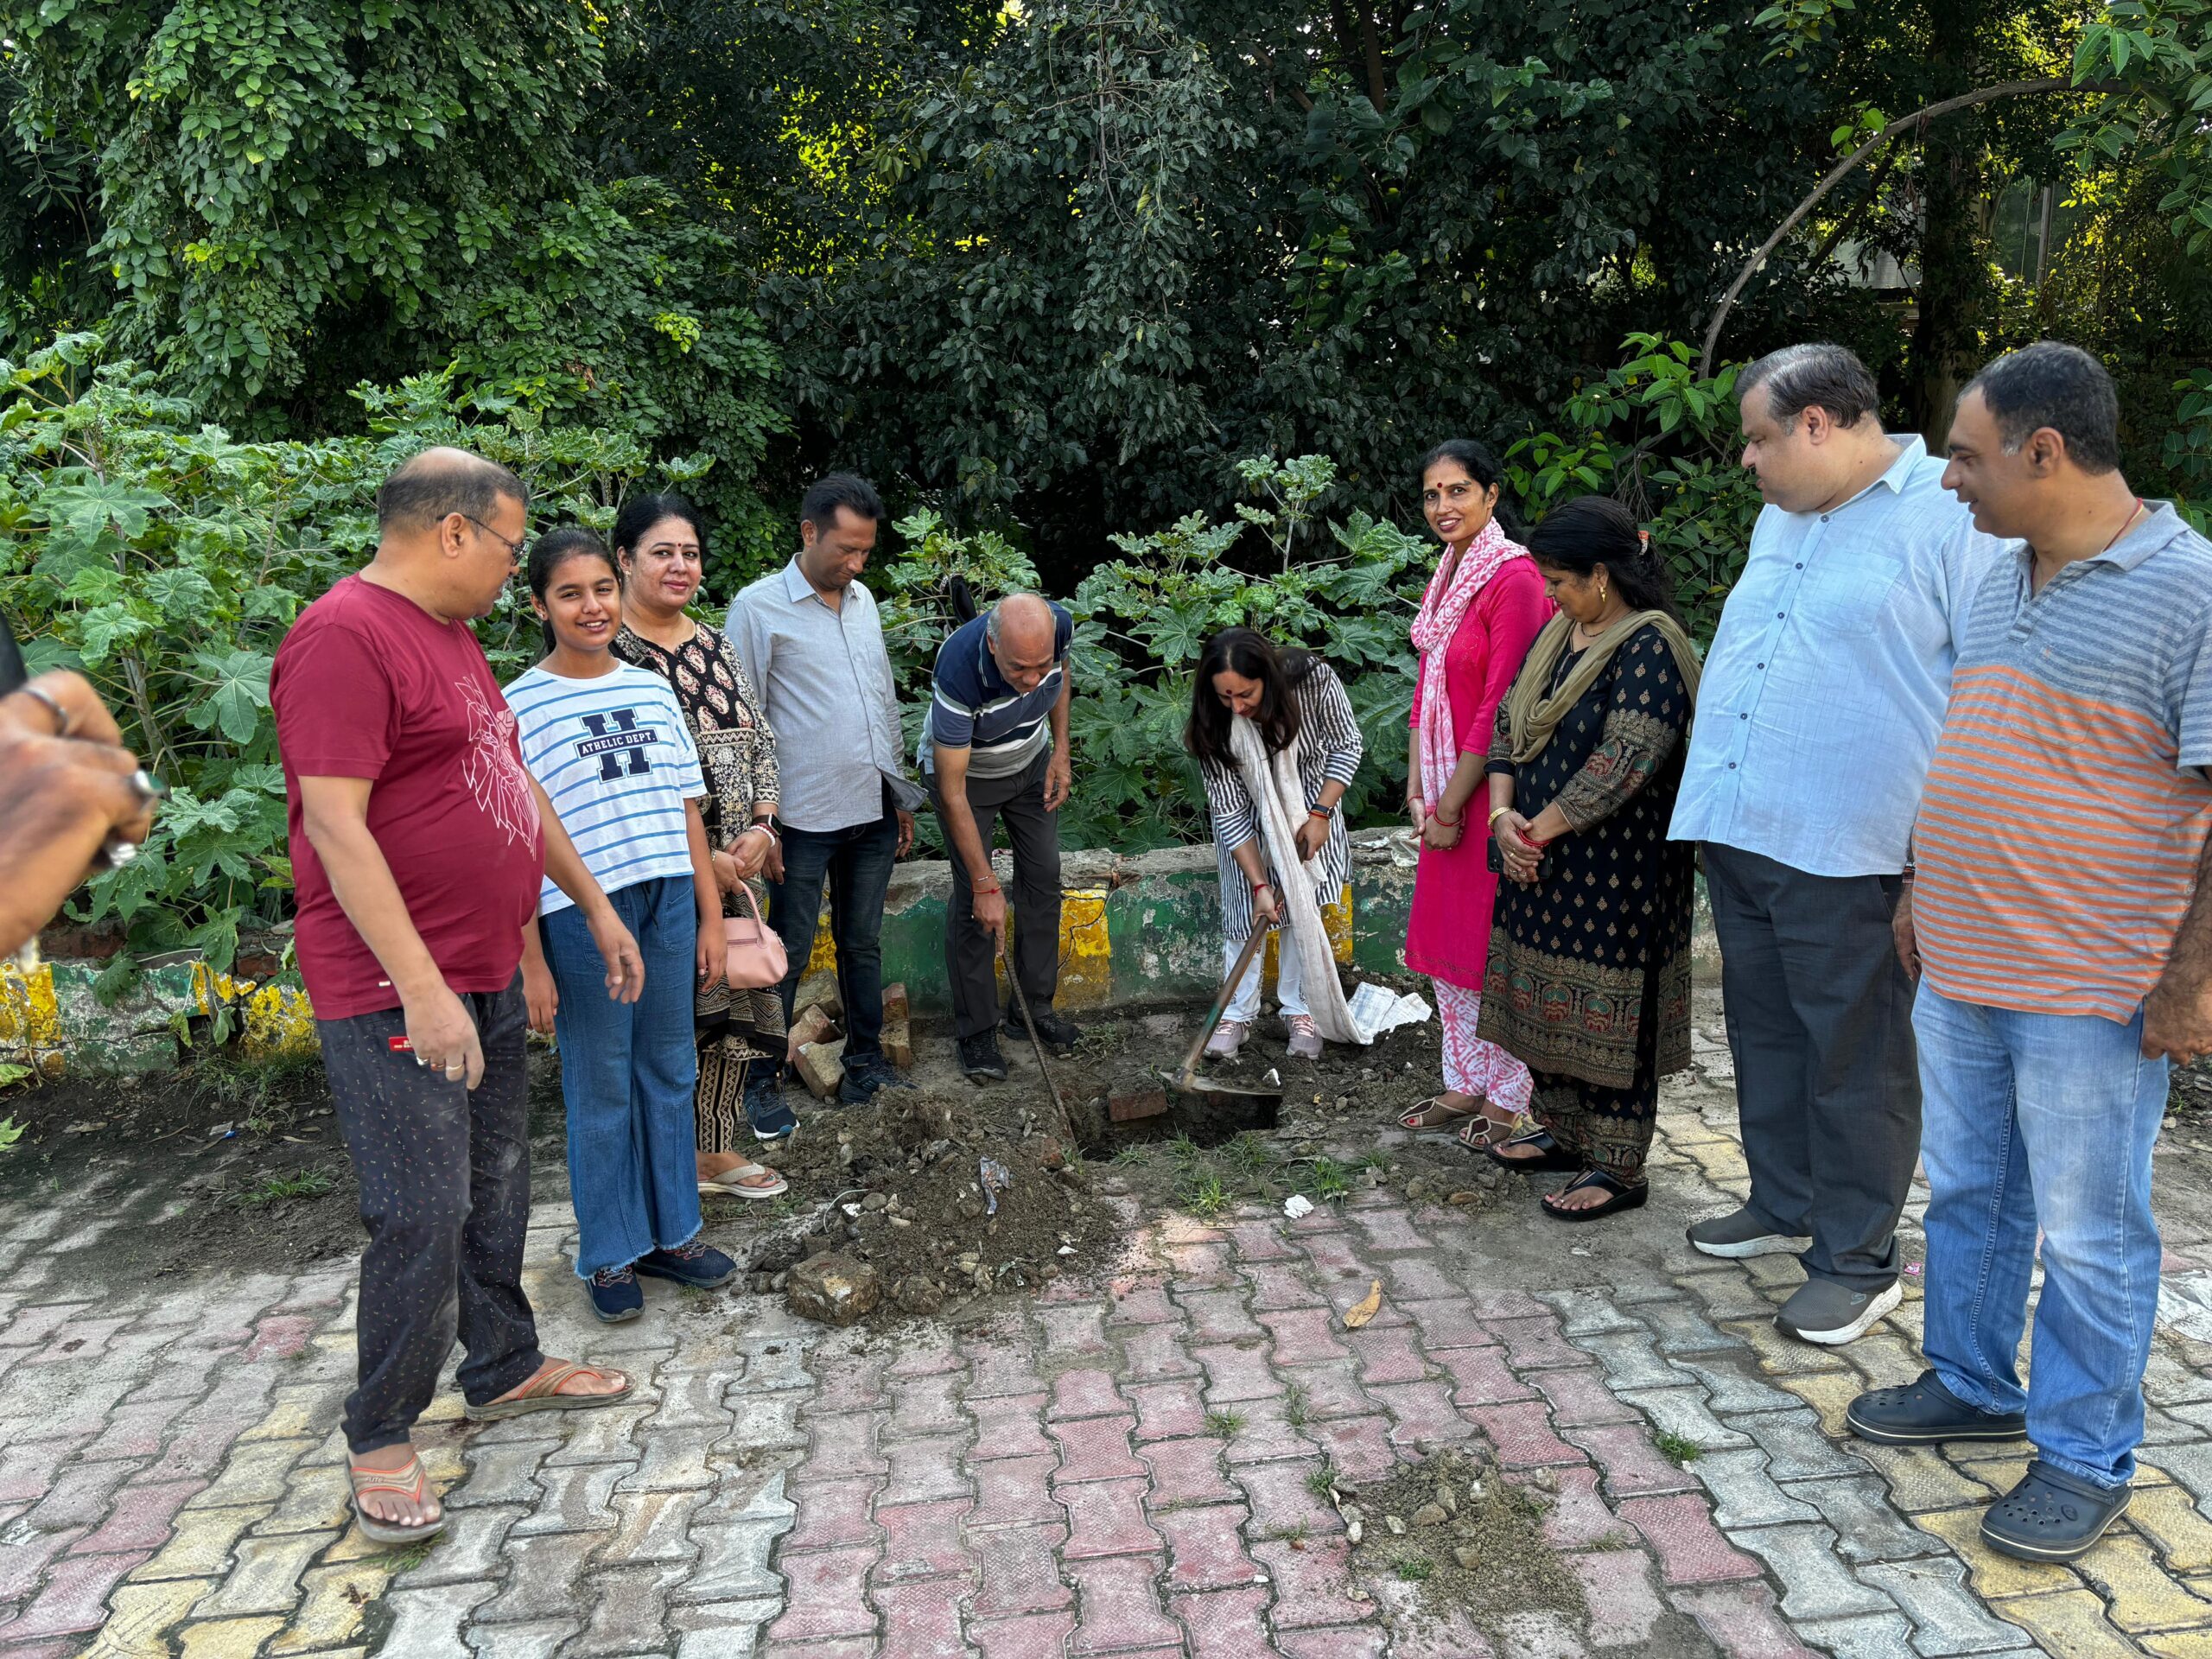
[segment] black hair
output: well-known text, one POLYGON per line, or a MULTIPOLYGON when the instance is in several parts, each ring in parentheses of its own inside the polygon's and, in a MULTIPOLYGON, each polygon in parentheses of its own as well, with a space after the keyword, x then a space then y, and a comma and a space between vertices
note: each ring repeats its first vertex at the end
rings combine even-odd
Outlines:
POLYGON ((528 507, 528 487, 508 468, 464 451, 440 447, 419 453, 391 473, 377 493, 376 507, 379 531, 429 530, 456 512, 480 524, 489 521, 501 499, 515 500, 528 507))
POLYGON ((1740 371, 1733 385, 1738 398, 1762 384, 1766 387, 1769 411, 1776 420, 1787 423, 1812 406, 1824 409, 1837 427, 1849 429, 1870 413, 1879 419, 1879 391, 1872 376, 1855 353, 1840 346, 1824 341, 1786 346, 1764 356, 1740 371))
POLYGON ((1300 709, 1292 690, 1311 675, 1319 658, 1301 647, 1280 647, 1253 629, 1238 626, 1217 632, 1205 645, 1194 677, 1192 709, 1185 734, 1185 749, 1202 762, 1225 768, 1233 766, 1230 713, 1213 688, 1214 677, 1226 671, 1260 683, 1263 690, 1255 722, 1270 754, 1283 753, 1296 741, 1300 728, 1300 709))
MULTIPOLYGON (((604 561, 620 581, 620 568, 601 537, 588 528, 573 524, 556 527, 540 535, 531 547, 526 570, 532 595, 543 604, 551 581, 562 565, 575 556, 595 556, 604 561)), ((541 628, 544 653, 550 655, 557 643, 550 617, 542 620, 541 628)))
POLYGON ((2000 357, 1980 370, 1964 390, 1980 392, 1997 427, 2005 451, 2016 454, 2035 431, 2049 428, 2063 438, 2068 455, 2086 473, 2100 475, 2117 470, 2120 463, 2118 402, 2113 378, 2096 359, 2075 346, 2044 340, 2000 357))
POLYGON ((703 521, 697 509, 684 497, 671 491, 639 495, 626 502, 617 515, 609 538, 614 555, 618 578, 622 577, 621 556, 625 551, 634 554, 641 540, 654 525, 668 518, 678 518, 689 524, 704 548, 705 534, 703 521))
POLYGON ((1530 555, 1541 566, 1587 578, 1602 564, 1611 582, 1632 610, 1659 612, 1681 620, 1665 574, 1641 537, 1634 517, 1613 497, 1591 494, 1573 499, 1553 511, 1530 533, 1527 543, 1530 555))
POLYGON ((839 508, 846 509, 864 518, 880 522, 885 516, 885 506, 874 488, 866 480, 854 474, 839 473, 824 476, 808 489, 802 501, 800 515, 802 523, 810 523, 823 533, 834 528, 839 508))
POLYGON ((1525 524, 1504 488, 1502 466, 1489 448, 1478 441, 1468 438, 1451 438, 1439 443, 1422 455, 1414 472, 1417 487, 1429 468, 1441 461, 1455 461, 1485 490, 1496 486, 1498 493, 1492 512, 1506 536, 1517 542, 1525 538, 1525 524))

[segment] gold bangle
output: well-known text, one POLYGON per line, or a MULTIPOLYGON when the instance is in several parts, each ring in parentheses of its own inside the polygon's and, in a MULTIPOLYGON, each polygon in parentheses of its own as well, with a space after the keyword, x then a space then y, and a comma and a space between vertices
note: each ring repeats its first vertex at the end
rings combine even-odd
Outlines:
POLYGON ((1514 809, 1510 805, 1494 806, 1491 810, 1488 820, 1489 826, 1493 828, 1499 818, 1511 812, 1514 809))

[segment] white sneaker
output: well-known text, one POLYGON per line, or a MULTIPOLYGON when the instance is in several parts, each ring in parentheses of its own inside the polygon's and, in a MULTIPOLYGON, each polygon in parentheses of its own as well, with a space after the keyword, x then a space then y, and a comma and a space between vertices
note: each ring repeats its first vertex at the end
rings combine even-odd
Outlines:
POLYGON ((1323 1044, 1312 1015, 1305 1014, 1294 1014, 1284 1016, 1287 1035, 1287 1052, 1294 1058, 1318 1059, 1323 1052, 1323 1044))
POLYGON ((1207 1044, 1204 1052, 1207 1058, 1220 1059, 1235 1058, 1251 1030, 1251 1021, 1226 1020, 1217 1027, 1207 1044))

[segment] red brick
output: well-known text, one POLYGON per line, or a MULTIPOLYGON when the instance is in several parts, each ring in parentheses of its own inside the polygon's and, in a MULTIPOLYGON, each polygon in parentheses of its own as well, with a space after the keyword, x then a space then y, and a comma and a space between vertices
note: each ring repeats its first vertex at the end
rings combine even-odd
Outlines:
POLYGON ((110 1412, 97 1438, 75 1454, 81 1462, 146 1459, 160 1454, 176 1427, 181 1412, 175 1401, 146 1401, 118 1406, 110 1412))
POLYGON ((1056 1420, 1087 1418, 1125 1413, 1130 1408, 1116 1391, 1113 1376, 1105 1370, 1088 1368, 1066 1372, 1056 1380, 1049 1416, 1056 1420))
POLYGON ((0 1628, 0 1641, 27 1643, 44 1637, 72 1635, 97 1629, 107 1618, 106 1599, 117 1584, 150 1557, 150 1551, 71 1557, 53 1565, 43 1588, 15 1620, 0 1628))
POLYGON ((1598 1494, 1598 1471, 1586 1465, 1557 1469, 1552 1504, 1541 1524, 1546 1538, 1557 1550, 1583 1549, 1603 1541, 1627 1539, 1631 1530, 1614 1515, 1598 1494))
POLYGON ((1205 1412, 1198 1385, 1194 1380, 1179 1379, 1128 1387, 1124 1390, 1137 1411, 1137 1426, 1133 1438, 1141 1444, 1157 1439, 1202 1433, 1205 1412))
POLYGON ((1362 1381, 1368 1385, 1422 1381, 1428 1376, 1428 1366, 1415 1343, 1410 1324, 1379 1329, 1373 1325, 1347 1333, 1346 1341, 1360 1359, 1362 1381))
POLYGON ((1069 1651, 1075 1655, 1125 1652, 1130 1649, 1166 1648, 1179 1654, 1182 1630, 1162 1610, 1154 1581, 1162 1566, 1158 1556, 1131 1555, 1071 1563, 1067 1569, 1079 1592, 1079 1618, 1069 1651))
POLYGON ((1551 1404, 1554 1423, 1561 1428, 1637 1421, 1637 1414, 1609 1391, 1594 1369, 1540 1371, 1529 1379, 1551 1404))
POLYGON ((1302 1391, 1304 1415, 1314 1420, 1339 1416, 1371 1414, 1375 1407, 1357 1379, 1356 1363, 1348 1357, 1344 1360, 1320 1365, 1285 1370, 1282 1374, 1287 1391, 1294 1388, 1302 1391))
POLYGON ((1273 1398, 1282 1395, 1284 1385, 1270 1369, 1265 1354, 1260 1350, 1223 1344, 1193 1350, 1193 1356, 1204 1367, 1209 1380, 1205 1396, 1210 1407, 1273 1398))
POLYGON ((1019 1616, 1003 1619, 970 1622, 967 1628, 968 1637, 982 1650, 982 1659, 1061 1659, 1066 1639, 1076 1626, 1071 1611, 1019 1616))
POLYGON ((1373 1605, 1354 1602, 1344 1593, 1351 1586, 1348 1544, 1340 1537, 1305 1540, 1301 1548, 1294 1549, 1287 1542, 1268 1542, 1253 1546, 1253 1555, 1271 1575, 1276 1594, 1271 1621, 1278 1632, 1312 1627, 1359 1624, 1373 1617, 1373 1605))
POLYGON ((1700 1495, 1630 1498, 1619 1505, 1619 1515, 1642 1532, 1659 1559, 1662 1577, 1669 1586, 1696 1585, 1760 1577, 1763 1571, 1759 1561, 1734 1548, 1713 1524, 1705 1499, 1700 1495))
POLYGON ((882 1483, 879 1478, 822 1481, 791 1488, 797 1511, 793 1526, 778 1545, 782 1554, 877 1543, 881 1534, 871 1516, 871 1509, 882 1483))
POLYGON ((30 1509, 22 1520, 25 1526, 49 1532, 72 1527, 95 1525, 103 1520, 111 1507, 116 1490, 142 1465, 125 1460, 94 1463, 73 1461, 58 1471, 46 1496, 30 1509))
POLYGON ((962 1537, 962 1528, 974 1504, 967 1498, 928 1503, 879 1506, 874 1517, 887 1536, 883 1556, 871 1572, 875 1584, 902 1583, 921 1577, 970 1573, 975 1563, 962 1537))
POLYGON ((967 1403, 976 1426, 975 1443, 968 1456, 970 1463, 1056 1453, 1056 1449, 1043 1432, 1042 1419, 1047 1396, 1042 1393, 1000 1396, 979 1399, 970 1396, 967 1403))
POLYGON ((1239 1222, 1229 1230, 1239 1261, 1249 1262, 1267 1262, 1294 1259, 1296 1253, 1285 1240, 1280 1223, 1272 1219, 1239 1222))
POLYGON ((1061 1490, 1058 1494, 1069 1514, 1070 1535, 1062 1554, 1066 1560, 1159 1551, 1162 1542, 1146 1516, 1143 1505, 1149 1480, 1139 1478, 1117 1481, 1097 1481, 1061 1490))
POLYGON ((128 1485, 118 1495, 112 1510, 102 1527, 76 1547, 74 1554, 91 1554, 140 1549, 157 1549, 170 1538, 175 1514, 186 1500, 206 1486, 204 1480, 128 1485))
POLYGON ((1250 1306, 1256 1312, 1291 1308, 1326 1306, 1325 1300, 1309 1283, 1301 1263, 1294 1260, 1279 1262, 1262 1262, 1250 1267, 1245 1276, 1252 1290, 1250 1306))
POLYGON ((1478 1317, 1471 1300, 1462 1294, 1446 1300, 1408 1300, 1400 1306, 1418 1329, 1422 1346, 1433 1357, 1446 1350, 1497 1346, 1497 1338, 1478 1317))
POLYGON ((766 1632, 772 1641, 797 1642, 835 1637, 873 1637, 877 1619, 862 1598, 862 1584, 868 1571, 882 1553, 876 1547, 826 1550, 779 1557, 778 1564, 787 1581, 786 1611, 766 1632))
POLYGON ((1158 1325, 1134 1328, 1125 1335, 1122 1344, 1123 1362, 1117 1372, 1126 1392, 1130 1383, 1198 1376, 1199 1368, 1187 1351, 1181 1326, 1158 1325))
POLYGON ((1052 1525, 1001 1529, 973 1533, 970 1540, 978 1557, 979 1583, 970 1610, 978 1618, 1004 1617, 1056 1611, 1071 1605, 1073 1595, 1061 1581, 1058 1554, 1068 1535, 1065 1527, 1052 1525))
POLYGON ((1368 1392, 1370 1399, 1391 1415, 1395 1425, 1389 1436, 1395 1445, 1427 1448, 1463 1441, 1476 1435, 1476 1426, 1457 1409, 1446 1383, 1427 1382, 1374 1388, 1368 1392))
POLYGON ((1052 1356, 1056 1363, 1082 1359, 1103 1361, 1111 1359, 1113 1351, 1103 1332, 1107 1309, 1103 1303, 1091 1302, 1076 1306, 1039 1306, 1033 1311, 1045 1332, 1040 1351, 1052 1356))
POLYGON ((1052 1495, 1049 1482, 1057 1464, 1056 1457, 1047 1456, 996 1460, 975 1465, 972 1471, 982 1499, 969 1524, 976 1527, 1056 1522, 1065 1519, 1061 1506, 1052 1495))
POLYGON ((1316 1236, 1301 1236, 1300 1243, 1316 1272, 1318 1281, 1332 1301, 1336 1301, 1344 1290, 1355 1286, 1350 1301, 1355 1301, 1366 1294, 1370 1280, 1380 1277, 1357 1251, 1349 1239, 1337 1231, 1316 1236))
POLYGON ((1049 1425, 1048 1433, 1060 1446, 1063 1459, 1054 1480, 1056 1488, 1064 1489, 1077 1484, 1141 1476, 1146 1471, 1130 1450, 1130 1434, 1136 1423, 1134 1416, 1101 1417, 1049 1425))
POLYGON ((1505 1345, 1509 1362, 1516 1371, 1584 1367, 1590 1363, 1589 1356, 1564 1342, 1556 1318, 1548 1313, 1541 1318, 1490 1319, 1488 1323, 1505 1345))
POLYGON ((932 1334, 903 1338, 899 1354, 886 1365, 885 1357, 878 1353, 860 1360, 841 1354, 833 1370, 841 1371, 849 1366, 864 1364, 893 1381, 942 1372, 955 1372, 965 1370, 966 1357, 954 1343, 942 1335, 932 1334))
POLYGON ((835 1364, 825 1366, 808 1411, 814 1415, 840 1415, 882 1405, 885 1400, 886 1356, 880 1354, 842 1355, 835 1364))
POLYGON ((1143 1445, 1139 1454, 1150 1471, 1152 1484, 1151 1506, 1155 1511, 1168 1504, 1213 1503, 1231 1500, 1236 1496, 1222 1472, 1222 1448, 1217 1441, 1205 1438, 1160 1440, 1143 1445))
POLYGON ((1184 1318, 1182 1311, 1167 1297, 1164 1276, 1145 1275, 1113 1292, 1113 1304, 1104 1321, 1108 1326, 1180 1324, 1184 1318))
POLYGON ((1243 1504, 1224 1503, 1160 1510, 1152 1516, 1154 1527, 1167 1538, 1170 1549, 1169 1588, 1173 1591, 1215 1590, 1249 1586, 1261 1581, 1260 1571, 1247 1552, 1242 1529, 1249 1516, 1243 1504))
POLYGON ((1387 1294, 1401 1305, 1409 1301, 1447 1299, 1461 1294, 1463 1281, 1433 1255, 1395 1257, 1383 1264, 1387 1294))
POLYGON ((1260 1317, 1271 1334, 1270 1357, 1278 1367, 1306 1365, 1348 1357, 1351 1351, 1338 1339, 1333 1330, 1335 1317, 1325 1306, 1264 1312, 1260 1317))
POLYGON ((1308 1426, 1308 1433, 1319 1445, 1343 1481, 1359 1484, 1387 1477, 1395 1468, 1399 1457, 1389 1440, 1389 1420, 1377 1416, 1332 1420, 1308 1426))
POLYGON ((1305 1484, 1309 1476, 1323 1466, 1319 1458, 1254 1465, 1236 1471, 1236 1480, 1248 1498, 1250 1514, 1248 1533, 1255 1541, 1263 1541, 1300 1530, 1327 1533, 1336 1530, 1342 1525, 1332 1507, 1313 1495, 1305 1484))
POLYGON ((969 1496, 970 1484, 963 1466, 969 1440, 965 1434, 902 1440, 887 1437, 887 1447, 890 1474, 878 1503, 901 1504, 969 1496))
POLYGON ((1586 1450, 1605 1472, 1605 1492, 1612 1498, 1697 1491, 1697 1481, 1657 1452, 1642 1424, 1634 1425, 1580 1427, 1568 1431, 1572 1440, 1586 1450))
POLYGON ((1177 1594, 1170 1597, 1170 1609, 1189 1633, 1191 1652, 1196 1659, 1274 1659, 1277 1651, 1268 1637, 1263 1618, 1269 1599, 1269 1591, 1264 1587, 1223 1590, 1204 1594, 1177 1594))
POLYGON ((1585 1463, 1584 1454, 1553 1433, 1546 1408, 1540 1402, 1472 1408, 1470 1413, 1492 1442, 1501 1465, 1509 1468, 1585 1463))
POLYGON ((1817 1659, 1814 1653, 1799 1643, 1778 1613, 1771 1590, 1763 1583, 1741 1582, 1671 1591, 1669 1599, 1679 1611, 1691 1617, 1729 1659, 1817 1659))
POLYGON ((1450 1349, 1433 1355, 1434 1360, 1452 1378, 1455 1403, 1464 1407, 1479 1407, 1536 1399, 1535 1392, 1510 1369, 1499 1347, 1450 1349))
POLYGON ((964 1397, 970 1411, 981 1415, 976 1402, 994 1396, 1044 1395, 1048 1389, 1037 1371, 1026 1333, 1017 1331, 1010 1340, 996 1341, 972 1338, 960 1344, 974 1368, 974 1379, 964 1397))
POLYGON ((1249 1464, 1310 1456, 1314 1446, 1305 1433, 1289 1424, 1286 1398, 1243 1402, 1235 1407, 1234 1414, 1242 1420, 1241 1425, 1225 1444, 1223 1455, 1232 1469, 1249 1464))
POLYGON ((312 1318, 292 1315, 269 1315, 256 1323, 254 1337, 243 1357, 247 1363, 292 1358, 302 1351, 321 1321, 312 1318))
POLYGON ((964 1580, 941 1580, 911 1584, 878 1585, 873 1599, 883 1617, 885 1635, 880 1659, 969 1659, 971 1650, 962 1637, 960 1600, 968 1592, 964 1580))

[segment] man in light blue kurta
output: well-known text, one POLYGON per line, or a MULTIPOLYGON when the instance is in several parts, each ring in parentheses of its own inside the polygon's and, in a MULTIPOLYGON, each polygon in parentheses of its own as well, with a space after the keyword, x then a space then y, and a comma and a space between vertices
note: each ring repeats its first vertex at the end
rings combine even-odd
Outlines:
POLYGON ((1921 787, 1943 720, 1955 649, 1954 622, 2000 544, 1975 532, 1919 437, 1892 438, 1881 429, 1872 376, 1842 347, 1804 345, 1771 353, 1738 377, 1745 458, 1767 502, 1707 663, 1672 836, 1700 842, 1724 963, 1724 997, 1751 1192, 1742 1210, 1694 1224, 1690 1242, 1707 1254, 1735 1257, 1799 1249, 1808 1279, 1777 1316, 1783 1329, 1816 1343, 1850 1341, 1900 1300, 1895 1229, 1917 1156, 1921 1104, 1910 1021, 1912 982, 1892 934, 1921 787))

